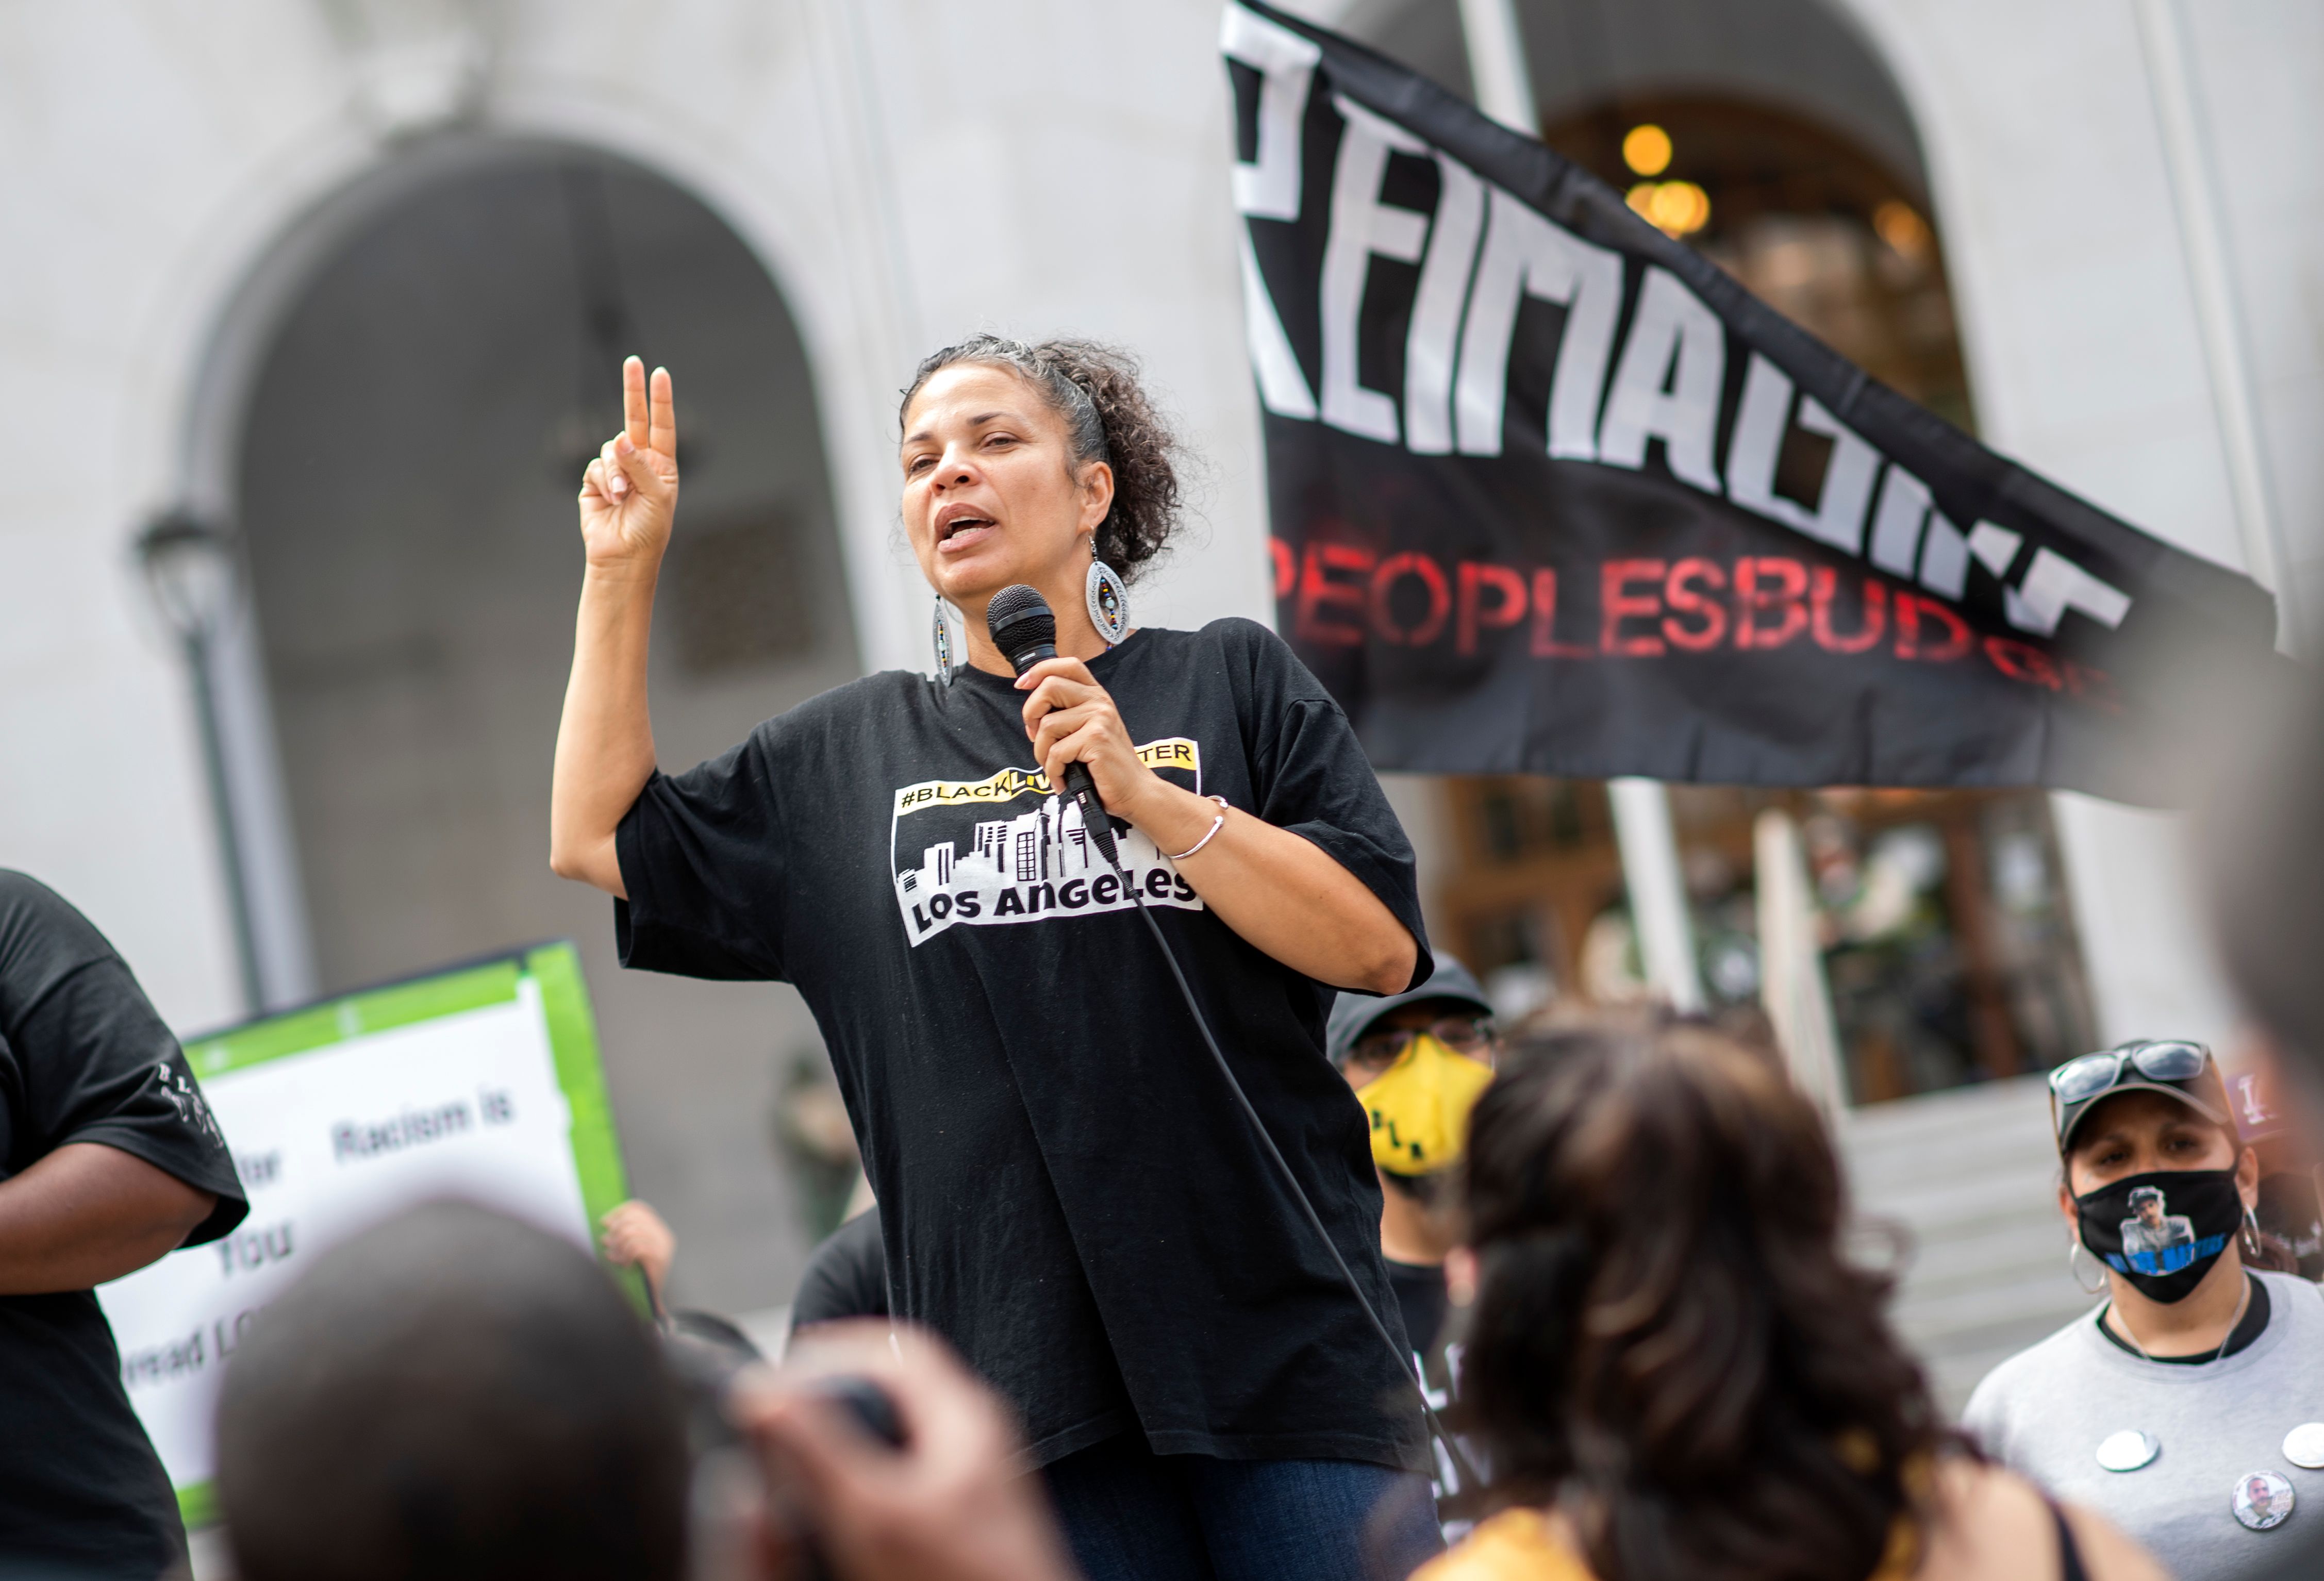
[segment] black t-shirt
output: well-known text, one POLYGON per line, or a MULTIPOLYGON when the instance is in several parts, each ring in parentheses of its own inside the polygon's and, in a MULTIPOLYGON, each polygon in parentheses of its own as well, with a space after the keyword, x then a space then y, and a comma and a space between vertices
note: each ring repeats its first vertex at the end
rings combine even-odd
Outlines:
MULTIPOLYGON (((98 1143, 123 1150, 219 1199, 187 1245, 217 1239, 234 1228, 248 1209, 229 1155, 178 1044, 106 939, 69 903, 23 874, 0 869, 0 1180, 15 1177, 65 1144, 98 1143)), ((114 1337, 93 1292, 85 1291, 0 1297, 0 1549, 14 1564, 81 1576, 153 1577, 176 1560, 183 1542, 173 1492, 123 1386, 114 1337)))
POLYGON ((813 1324, 858 1318, 883 1318, 889 1315, 884 1245, 877 1206, 845 1222, 812 1252, 794 1299, 791 1315, 791 1332, 813 1324))
MULTIPOLYGON (((1066 804, 1038 773, 1011 681, 963 666, 948 683, 890 671, 838 688, 762 725, 740 747, 676 778, 655 775, 619 828, 618 939, 625 965, 715 978, 788 979, 801 990, 826 1040, 879 1202, 894 1315, 935 1327, 1018 1407, 1037 1466, 1136 1427, 1157 1452, 1426 1465, 1418 1404, 1216 1075, 1163 959, 1066 804)), ((1412 852, 1342 712, 1282 642, 1257 623, 1228 619, 1194 632, 1147 629, 1090 663, 1147 761, 1165 777, 1305 836, 1341 863, 1422 939, 1412 852)), ((1222 924, 1143 834, 1121 829, 1121 859, 1183 966, 1238 1078, 1377 1310, 1395 1310, 1376 1237, 1382 1206, 1360 1106, 1322 1053, 1330 989, 1268 958, 1222 924)), ((1424 942, 1414 982, 1432 970, 1424 942)))
POLYGON ((1386 1258, 1385 1266, 1396 1293, 1407 1340, 1415 1355, 1426 1362, 1435 1356, 1449 1303, 1443 1267, 1413 1264, 1386 1258))

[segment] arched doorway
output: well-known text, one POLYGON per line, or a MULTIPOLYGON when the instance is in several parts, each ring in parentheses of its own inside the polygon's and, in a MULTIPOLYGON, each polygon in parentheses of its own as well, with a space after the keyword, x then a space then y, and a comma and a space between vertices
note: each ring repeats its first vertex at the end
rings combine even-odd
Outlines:
POLYGON ((547 869, 549 769, 582 566, 573 501, 585 459, 619 424, 618 357, 634 350, 678 378, 686 496, 657 611, 653 712, 662 762, 675 769, 727 748, 761 719, 858 672, 811 372, 789 309, 757 257, 708 207, 659 176, 591 152, 530 144, 488 149, 401 179, 319 253, 287 299, 250 375, 233 486, 319 988, 331 992, 535 939, 569 934, 582 943, 633 1187, 669 1216, 683 1243, 676 1280, 686 1300, 742 1311, 785 1300, 805 1237, 772 1135, 774 1105, 789 1062, 815 1052, 813 1026, 788 988, 685 984, 617 969, 608 902, 547 869))

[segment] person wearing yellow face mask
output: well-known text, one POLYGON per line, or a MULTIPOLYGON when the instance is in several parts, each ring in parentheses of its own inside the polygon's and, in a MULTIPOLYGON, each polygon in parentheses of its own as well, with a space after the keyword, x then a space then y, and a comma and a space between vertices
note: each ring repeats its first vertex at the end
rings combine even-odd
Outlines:
POLYGON ((1364 1105, 1383 1190, 1381 1247, 1410 1343, 1433 1387, 1443 1387, 1439 1344, 1447 1306, 1443 1264, 1459 1238, 1450 1192, 1451 1172, 1462 1156, 1469 1110, 1489 1080, 1499 1043, 1489 1003, 1470 971, 1448 956, 1438 954, 1434 973, 1416 988, 1384 997, 1341 994, 1327 1022, 1326 1052, 1364 1105))

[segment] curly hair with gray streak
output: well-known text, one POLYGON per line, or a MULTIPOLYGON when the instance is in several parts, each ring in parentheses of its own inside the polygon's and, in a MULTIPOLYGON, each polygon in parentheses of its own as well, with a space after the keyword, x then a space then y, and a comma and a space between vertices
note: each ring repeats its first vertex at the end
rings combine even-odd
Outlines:
POLYGON ((1033 388, 1065 424, 1069 464, 1075 474, 1091 461, 1104 462, 1113 470, 1114 500, 1093 540, 1096 556, 1129 583, 1164 549, 1179 525, 1181 486, 1177 470, 1182 446, 1140 383, 1137 359, 1116 348, 1083 339, 1054 338, 1031 344, 982 333, 931 354, 920 363, 899 406, 899 426, 927 380, 945 368, 970 363, 1013 372, 1033 388))

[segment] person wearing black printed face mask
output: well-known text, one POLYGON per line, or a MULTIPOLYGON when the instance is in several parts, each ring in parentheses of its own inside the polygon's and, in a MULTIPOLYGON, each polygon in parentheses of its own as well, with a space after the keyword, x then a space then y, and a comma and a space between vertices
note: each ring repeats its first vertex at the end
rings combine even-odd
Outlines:
POLYGON ((2251 1211, 2257 1202, 2258 1159, 2236 1135, 2225 1088, 2208 1050, 2194 1043, 2141 1041, 2067 1062, 2051 1076, 2052 1118, 2063 1165, 2057 1193, 2076 1276, 2106 1301, 2093 1312, 1998 1366, 1973 1393, 1963 1421, 1991 1454, 2057 1494, 2106 1512, 2185 1580, 2236 1581, 2257 1574, 2278 1557, 2277 1528, 2319 1519, 2324 1480, 2296 1430, 2324 1419, 2324 1299, 2311 1282, 2252 1269, 2251 1211))

